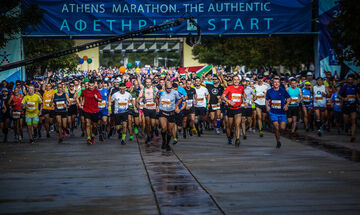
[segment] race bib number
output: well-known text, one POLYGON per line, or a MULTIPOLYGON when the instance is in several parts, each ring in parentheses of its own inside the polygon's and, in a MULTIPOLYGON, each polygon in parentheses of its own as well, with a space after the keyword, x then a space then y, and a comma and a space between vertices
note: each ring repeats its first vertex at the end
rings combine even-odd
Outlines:
POLYGON ((186 100, 187 105, 190 109, 193 105, 193 100, 186 100))
POLYGON ((298 104, 299 100, 299 98, 297 97, 291 97, 291 101, 290 104, 294 104, 292 105, 297 104, 298 104))
POLYGON ((119 109, 126 109, 127 108, 127 104, 129 103, 125 102, 118 102, 118 105, 119 109))
POLYGON ((316 97, 315 95, 315 100, 318 101, 319 101, 323 100, 323 96, 319 95, 317 95, 316 97))
POLYGON ((170 107, 171 103, 172 102, 168 99, 163 99, 165 100, 161 100, 161 104, 165 107, 170 107))
POLYGON ((75 105, 77 103, 75 99, 73 98, 68 99, 70 100, 70 103, 71 105, 75 105))
POLYGON ((145 105, 147 109, 155 109, 156 108, 156 104, 152 102, 153 103, 146 103, 146 105, 145 105))
POLYGON ((35 103, 33 102, 28 102, 26 106, 26 109, 29 110, 35 110, 35 103))
POLYGON ((356 99, 356 96, 354 95, 348 95, 347 98, 348 98, 348 102, 353 103, 355 103, 356 99))
POLYGON ((219 110, 220 109, 220 105, 216 104, 212 104, 212 109, 215 110, 219 110))
POLYGON ((303 101, 308 102, 310 101, 310 96, 308 95, 304 95, 303 97, 303 101))
POLYGON ((98 103, 98 108, 102 109, 106 107, 106 102, 107 101, 103 100, 102 101, 98 103))
POLYGON ((45 100, 44 102, 46 107, 50 107, 51 100, 45 100))
POLYGON ((256 99, 265 99, 265 95, 256 95, 256 99))
POLYGON ((197 98, 196 101, 199 102, 203 102, 204 100, 203 96, 202 98, 197 98))
POLYGON ((338 99, 335 99, 335 103, 336 105, 340 105, 341 103, 342 102, 338 99))
POLYGON ((21 115, 21 112, 13 112, 13 114, 12 115, 14 119, 19 119, 21 115))
POLYGON ((241 94, 235 93, 232 94, 232 99, 230 99, 234 102, 241 102, 241 94))
POLYGON ((281 109, 281 100, 272 100, 271 103, 271 107, 274 109, 281 109))
POLYGON ((65 107, 65 102, 63 101, 59 101, 57 102, 56 103, 57 109, 64 109, 65 107))
POLYGON ((144 108, 144 104, 139 104, 139 109, 143 109, 144 108))

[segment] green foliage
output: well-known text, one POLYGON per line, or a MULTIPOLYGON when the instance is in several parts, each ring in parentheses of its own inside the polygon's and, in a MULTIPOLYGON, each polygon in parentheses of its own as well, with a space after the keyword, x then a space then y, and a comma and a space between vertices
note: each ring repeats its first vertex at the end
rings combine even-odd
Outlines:
POLYGON ((0 48, 4 46, 8 41, 16 38, 17 34, 21 32, 25 28, 31 25, 35 25, 39 24, 42 18, 43 11, 39 9, 37 5, 32 4, 30 5, 22 11, 22 14, 19 13, 20 10, 16 7, 20 4, 21 0, 1 0, 0 13, 0 48))
MULTIPOLYGON (((24 39, 24 43, 25 59, 28 59, 36 57, 52 52, 73 47, 75 41, 67 39, 24 39)), ((46 61, 38 62, 28 66, 26 66, 27 75, 30 77, 36 74, 44 74, 47 68, 49 71, 66 70, 72 71, 75 70, 78 64, 78 60, 74 58, 74 55, 68 55, 57 58, 53 58, 46 61)))
POLYGON ((360 4, 355 0, 339 0, 340 7, 340 11, 335 11, 334 15, 336 17, 329 25, 329 29, 332 29, 331 35, 333 39, 333 44, 335 51, 339 57, 339 61, 354 61, 358 65, 360 65, 360 42, 359 38, 360 27, 359 22, 360 24, 360 4))
POLYGON ((230 65, 228 66, 243 65, 252 68, 261 67, 259 66, 271 67, 279 65, 285 66, 291 69, 294 68, 299 68, 301 63, 307 63, 313 61, 313 41, 312 37, 307 37, 247 37, 223 39, 211 38, 202 40, 201 45, 194 47, 193 52, 194 56, 202 63, 217 65, 230 65))

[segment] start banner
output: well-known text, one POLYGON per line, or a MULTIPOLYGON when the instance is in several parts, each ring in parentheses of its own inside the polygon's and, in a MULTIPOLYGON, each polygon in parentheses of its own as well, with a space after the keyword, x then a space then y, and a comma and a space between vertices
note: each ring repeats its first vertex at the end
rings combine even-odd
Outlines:
MULTIPOLYGON (((43 20, 39 25, 30 27, 23 32, 25 36, 35 37, 38 36, 69 36, 81 37, 90 36, 94 37, 111 36, 126 33, 169 21, 186 16, 192 16, 201 27, 202 35, 217 36, 234 36, 244 34, 267 34, 280 33, 284 34, 307 33, 311 31, 312 8, 312 0, 194 0, 190 1, 178 0, 120 0, 27 0, 22 0, 22 8, 30 4, 36 4, 45 12, 43 20)), ((183 23, 182 25, 151 35, 172 36, 183 36, 197 29, 190 23, 183 23)))

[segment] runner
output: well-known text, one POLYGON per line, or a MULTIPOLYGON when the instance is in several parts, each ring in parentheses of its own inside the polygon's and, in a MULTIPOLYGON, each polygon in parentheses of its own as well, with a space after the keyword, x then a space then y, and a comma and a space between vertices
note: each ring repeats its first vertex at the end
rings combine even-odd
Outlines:
POLYGON ((220 84, 218 77, 215 74, 212 78, 212 80, 213 84, 206 84, 206 88, 207 88, 210 95, 209 103, 210 123, 213 126, 215 123, 215 117, 216 119, 216 134, 220 135, 221 117, 221 108, 220 110, 221 104, 221 96, 224 90, 224 89, 220 84))
POLYGON ((76 98, 77 96, 74 82, 70 82, 69 85, 68 95, 69 99, 68 118, 68 123, 70 130, 70 136, 74 137, 74 129, 76 124, 75 124, 78 111, 77 108, 77 103, 76 98))
MULTIPOLYGON (((34 93, 35 90, 33 85, 28 86, 28 94, 24 96, 22 101, 23 107, 24 110, 25 108, 25 119, 27 126, 28 133, 30 141, 30 145, 34 143, 34 139, 35 133, 34 135, 34 130, 36 131, 39 121, 39 106, 41 105, 42 101, 41 97, 37 94, 34 93)), ((41 108, 40 106, 40 112, 41 110, 42 106, 41 108)))
POLYGON ((97 129, 99 132, 99 141, 104 141, 104 139, 106 136, 106 131, 108 127, 108 99, 109 91, 108 89, 104 87, 104 82, 102 81, 98 81, 98 91, 100 92, 102 99, 102 101, 98 103, 99 113, 98 127, 97 129))
POLYGON ((287 116, 288 122, 291 126, 291 135, 292 137, 295 133, 297 120, 299 116, 299 104, 302 100, 302 92, 298 86, 297 80, 292 78, 290 87, 287 90, 287 91, 290 96, 290 103, 288 107, 287 116))
POLYGON ((186 138, 186 128, 188 128, 188 132, 191 137, 194 132, 194 134, 196 133, 196 129, 194 124, 195 116, 195 109, 194 102, 196 99, 196 91, 195 89, 190 86, 192 86, 192 82, 190 78, 189 80, 186 81, 186 88, 185 88, 187 95, 186 103, 186 107, 184 111, 183 126, 183 137, 186 138))
POLYGON ((195 125, 197 132, 198 136, 200 137, 203 132, 202 129, 202 123, 204 119, 205 113, 206 115, 207 108, 209 105, 210 96, 208 91, 206 87, 201 86, 201 79, 197 77, 195 79, 195 89, 196 93, 195 106, 195 125))
MULTIPOLYGON (((130 93, 126 91, 126 87, 123 83, 119 85, 120 91, 117 92, 112 95, 110 101, 110 105, 114 103, 114 116, 116 128, 116 129, 120 135, 120 133, 122 134, 121 143, 122 145, 126 145, 126 141, 125 143, 126 138, 127 128, 128 115, 129 113, 128 109, 130 101, 135 108, 135 103, 130 93)), ((136 108, 134 112, 137 112, 136 108)))
POLYGON ((252 109, 253 99, 255 96, 255 92, 251 86, 250 87, 250 83, 249 79, 244 79, 242 82, 243 87, 245 88, 244 91, 246 99, 244 101, 241 105, 242 111, 242 127, 243 139, 247 139, 246 132, 246 122, 248 122, 248 126, 250 131, 251 131, 252 121, 252 114, 253 110, 252 109))
POLYGON ((244 89, 243 86, 240 86, 240 79, 238 76, 234 76, 233 79, 233 85, 227 87, 224 92, 222 96, 222 98, 228 105, 228 109, 227 113, 228 119, 228 125, 226 126, 227 130, 228 143, 232 145, 232 137, 231 132, 234 126, 235 128, 235 136, 236 140, 235 143, 235 147, 239 147, 240 143, 240 141, 241 129, 240 131, 242 113, 241 112, 241 105, 244 99, 246 101, 246 97, 244 93, 244 89))
POLYGON ((128 121, 128 126, 129 136, 130 134, 129 140, 132 141, 133 139, 133 134, 134 132, 136 136, 138 133, 138 129, 140 125, 139 114, 139 112, 136 103, 136 99, 137 99, 139 95, 139 91, 138 90, 134 90, 134 86, 131 82, 127 82, 125 85, 128 91, 132 97, 131 101, 129 101, 129 105, 128 110, 129 108, 128 121))
POLYGON ((9 93, 7 88, 3 88, 2 91, 2 97, 1 99, 4 104, 5 108, 5 112, 3 114, 2 120, 4 123, 2 130, 4 135, 4 137, 3 142, 7 142, 8 134, 8 130, 10 122, 11 116, 10 112, 10 108, 8 102, 10 98, 9 93))
POLYGON ((89 85, 88 89, 86 89, 82 90, 79 100, 80 100, 79 105, 79 109, 80 107, 83 111, 84 118, 86 122, 86 127, 87 143, 90 144, 94 144, 95 135, 97 127, 99 109, 98 106, 98 102, 102 102, 102 98, 100 93, 95 87, 95 83, 93 80, 89 81, 89 85))
POLYGON ((313 96, 313 92, 311 86, 311 82, 307 81, 304 83, 305 87, 303 88, 302 89, 302 98, 303 96, 302 103, 302 110, 304 123, 306 131, 307 132, 308 132, 312 124, 313 118, 313 96))
MULTIPOLYGON (((0 99, 0 128, 2 129, 4 136, 4 142, 7 142, 7 132, 5 132, 5 126, 6 120, 5 115, 7 111, 6 106, 6 100, 4 99, 0 99)), ((7 88, 3 88, 2 91, 2 95, 6 90, 7 92, 7 88)))
POLYGON ((263 83, 263 77, 261 76, 259 76, 257 80, 258 80, 258 83, 254 85, 255 91, 255 102, 257 115, 257 119, 259 131, 259 136, 262 137, 263 137, 263 123, 265 122, 267 113, 266 111, 265 102, 265 97, 266 93, 269 88, 269 86, 263 83))
POLYGON ((286 128, 286 111, 288 110, 288 106, 290 103, 290 96, 286 90, 285 88, 280 88, 280 79, 274 77, 273 82, 273 87, 267 91, 266 96, 266 107, 269 114, 270 119, 275 129, 275 135, 277 143, 276 148, 280 148, 281 147, 280 136, 280 130, 285 130, 286 128))
POLYGON ((69 97, 65 92, 64 94, 63 85, 61 83, 57 85, 57 93, 55 93, 51 102, 51 104, 54 108, 55 116, 56 119, 59 136, 58 144, 63 142, 63 137, 68 135, 67 128, 67 122, 68 112, 67 110, 69 102, 69 97))
POLYGON ((161 127, 162 143, 162 149, 167 149, 165 150, 170 152, 171 148, 169 144, 172 136, 174 140, 173 144, 177 144, 176 132, 174 128, 175 118, 175 114, 177 114, 181 111, 179 107, 180 103, 182 103, 184 109, 185 103, 180 95, 176 90, 172 89, 172 84, 169 80, 165 84, 165 91, 161 91, 158 96, 156 102, 159 108, 159 118, 161 127))
POLYGON ((323 124, 323 123, 325 123, 326 99, 326 95, 328 94, 328 90, 323 83, 323 79, 320 77, 318 77, 317 80, 317 85, 313 86, 314 98, 314 103, 313 101, 315 116, 315 123, 317 130, 318 137, 319 136, 321 136, 323 132, 322 130, 323 124))
POLYGON ((11 113, 14 124, 13 126, 14 126, 15 139, 19 142, 21 142, 23 138, 23 124, 24 112, 22 106, 23 95, 21 94, 20 93, 20 89, 21 90, 19 86, 16 86, 8 102, 9 106, 11 109, 11 113))
POLYGON ((45 124, 45 128, 47 136, 48 139, 50 136, 50 125, 53 124, 53 120, 55 116, 54 113, 54 108, 51 104, 51 102, 55 93, 56 92, 52 89, 52 85, 49 83, 43 86, 45 86, 43 96, 43 103, 41 116, 44 118, 45 124))
POLYGON ((340 85, 342 84, 336 84, 335 89, 336 87, 336 91, 332 94, 331 101, 331 106, 333 109, 334 114, 333 116, 337 130, 338 135, 340 135, 341 131, 340 129, 340 125, 342 125, 343 121, 343 117, 341 107, 342 109, 342 102, 340 98, 339 97, 339 92, 342 86, 340 85))
POLYGON ((140 89, 139 97, 137 98, 137 102, 140 103, 141 98, 144 103, 143 114, 144 112, 146 127, 146 132, 147 136, 146 143, 147 144, 151 141, 153 134, 156 128, 156 121, 155 123, 156 117, 156 113, 157 107, 155 101, 156 96, 158 92, 157 88, 152 86, 152 82, 150 78, 145 79, 145 87, 143 87, 141 91, 140 89))
POLYGON ((358 102, 360 98, 360 91, 358 87, 355 84, 354 76, 351 73, 347 78, 346 83, 340 90, 338 94, 338 96, 343 102, 343 112, 345 131, 346 133, 350 134, 349 125, 349 120, 351 120, 351 142, 354 142, 356 138, 356 130, 357 108, 358 102))

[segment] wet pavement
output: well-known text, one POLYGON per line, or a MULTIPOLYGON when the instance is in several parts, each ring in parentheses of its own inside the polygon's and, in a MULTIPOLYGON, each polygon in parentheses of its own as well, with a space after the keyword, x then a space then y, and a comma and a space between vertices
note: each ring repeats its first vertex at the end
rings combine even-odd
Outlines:
MULTIPOLYGON (((222 214, 220 210, 215 203, 191 174, 183 165, 173 152, 165 152, 160 149, 161 145, 160 142, 152 142, 149 147, 144 144, 140 144, 140 148, 149 177, 156 196, 159 207, 162 214, 222 214)), ((145 139, 142 139, 138 142, 144 143, 145 139)))
POLYGON ((143 143, 143 139, 139 138, 139 146, 135 140, 123 147, 115 137, 103 143, 90 146, 86 145, 83 138, 77 137, 66 138, 63 144, 57 144, 56 138, 42 139, 34 145, 10 143, 0 145, 0 214, 182 214, 360 214, 360 164, 349 160, 340 154, 330 153, 323 148, 306 145, 317 140, 301 137, 293 140, 282 138, 283 147, 275 150, 275 140, 273 134, 265 133, 264 139, 250 133, 247 140, 242 141, 240 148, 228 145, 224 134, 218 135, 207 131, 203 137, 180 138, 179 143, 173 147, 173 152, 163 152, 160 148, 160 141, 156 141, 148 148, 143 143))
POLYGON ((21 214, 25 213, 42 214, 159 214, 152 191, 148 184, 148 179, 135 141, 125 146, 120 145, 117 140, 108 140, 105 144, 86 145, 83 138, 66 138, 63 144, 57 144, 55 137, 48 140, 42 139, 34 145, 24 144, 0 144, 0 149, 2 153, 0 160, 0 214, 21 214))

